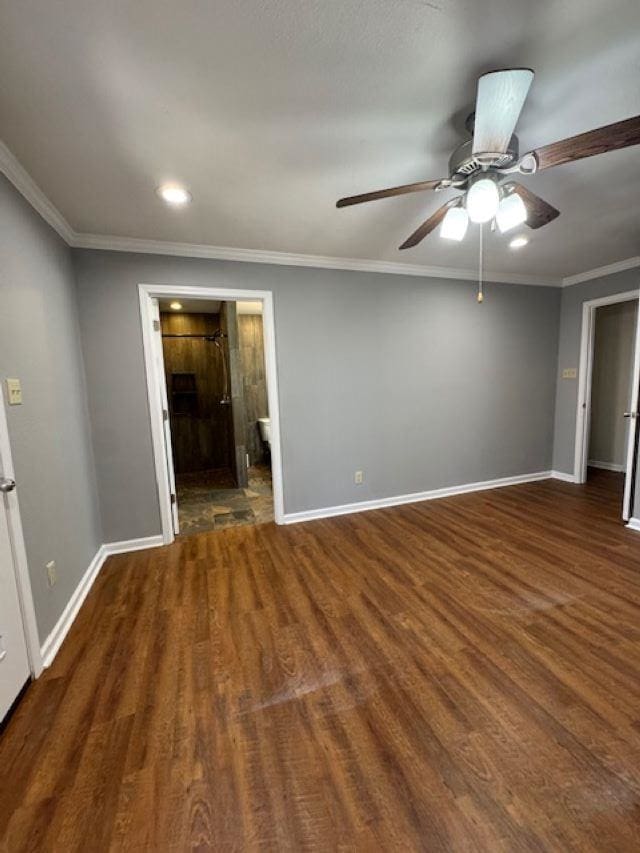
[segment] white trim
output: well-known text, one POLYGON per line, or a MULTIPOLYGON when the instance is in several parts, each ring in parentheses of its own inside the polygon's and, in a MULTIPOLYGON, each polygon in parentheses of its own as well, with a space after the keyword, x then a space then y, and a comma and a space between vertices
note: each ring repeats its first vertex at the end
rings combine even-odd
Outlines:
POLYGON ((42 645, 41 654, 44 666, 49 667, 53 661, 58 651, 77 615, 107 557, 104 544, 99 549, 81 579, 54 627, 42 645))
POLYGON ((193 299, 224 301, 248 300, 263 302, 263 325, 268 402, 271 433, 270 447, 275 521, 279 524, 283 523, 284 506, 280 426, 273 295, 270 291, 176 285, 154 285, 142 283, 138 285, 144 356, 155 471, 164 543, 169 544, 175 540, 169 486, 170 475, 166 450, 160 388, 160 383, 165 381, 165 377, 159 375, 156 361, 153 356, 153 300, 158 298, 187 297, 193 299))
MULTIPOLYGON (((576 425, 574 449, 574 477, 576 483, 585 483, 587 471, 588 440, 590 421, 591 395, 595 326, 595 312, 597 308, 626 301, 639 300, 640 290, 633 290, 585 301, 582 305, 582 316, 578 378, 578 390, 576 404, 576 425)), ((638 317, 638 327, 640 327, 640 311, 638 317)))
POLYGON ((625 464, 593 460, 588 460, 588 467, 592 467, 604 470, 615 472, 624 472, 626 468, 625 464))
POLYGON ((626 525, 626 527, 632 530, 640 532, 640 518, 630 517, 626 525))
POLYGON ((551 473, 551 478, 570 483, 576 483, 575 476, 576 475, 554 470, 551 473))
POLYGON ((0 143, 0 170, 31 205, 68 245, 73 245, 77 236, 69 224, 23 167, 15 156, 1 140, 0 143))
POLYGON ((157 547, 163 545, 163 539, 162 535, 158 535, 143 538, 102 544, 82 577, 57 622, 39 650, 43 666, 49 667, 57 654, 92 586, 105 562, 109 556, 157 547))
POLYGON ((590 280, 610 275, 640 266, 640 256, 636 256, 586 271, 581 273, 562 278, 562 287, 567 287, 590 280))
POLYGON ((151 536, 113 542, 103 544, 102 548, 107 556, 138 551, 151 549, 163 546, 164 542, 162 534, 159 534, 151 536))
POLYGON ((384 508, 448 497, 478 491, 487 490, 549 479, 552 475, 551 471, 538 472, 466 484, 421 492, 365 501, 286 514, 282 523, 290 524, 384 508))
MULTIPOLYGON (((476 281, 477 270, 410 264, 376 260, 320 256, 263 250, 186 243, 76 232, 36 183, 4 143, 0 140, 0 170, 24 197, 72 248, 79 248, 237 261, 244 262, 381 273, 387 274, 476 281)), ((561 277, 485 272, 485 279, 489 282, 519 284, 535 286, 566 287, 640 266, 640 256, 636 256, 569 276, 561 277)))
MULTIPOLYGON (((31 674, 37 679, 43 667, 40 651, 40 644, 30 579, 18 498, 19 484, 17 488, 5 495, 4 500, 7 512, 7 520, 21 614, 31 674)), ((0 385, 0 456, 2 460, 2 475, 16 480, 11 451, 10 440, 4 400, 3 389, 0 385)))
MULTIPOLYGON (((300 254, 267 250, 249 249, 219 246, 87 234, 76 234, 73 246, 79 248, 223 260, 241 262, 379 273, 386 274, 476 281, 478 270, 409 264, 397 262, 300 254)), ((561 279, 545 276, 525 275, 514 273, 501 273, 486 271, 484 275, 485 281, 502 283, 557 287, 561 287, 561 279)))

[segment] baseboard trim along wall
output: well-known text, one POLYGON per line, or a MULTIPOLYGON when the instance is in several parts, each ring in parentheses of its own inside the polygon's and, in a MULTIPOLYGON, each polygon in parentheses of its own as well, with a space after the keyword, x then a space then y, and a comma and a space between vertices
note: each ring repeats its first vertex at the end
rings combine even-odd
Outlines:
POLYGON ((563 472, 554 470, 550 472, 550 476, 554 479, 557 479, 565 482, 572 483, 576 482, 574 474, 570 474, 563 472))
POLYGON ((617 472, 623 472, 626 470, 626 466, 624 464, 592 460, 588 460, 588 466, 610 471, 617 472))
POLYGON ((63 642, 104 563, 109 556, 117 554, 157 547, 163 544, 162 534, 138 539, 108 543, 101 545, 79 583, 56 624, 42 645, 41 650, 42 663, 45 668, 50 666, 63 642))
POLYGON ((631 517, 625 526, 632 530, 640 532, 640 518, 631 517))
POLYGON ((553 471, 543 471, 462 485, 390 497, 292 513, 284 513, 283 524, 291 524, 342 515, 448 497, 478 491, 486 490, 548 479, 555 475, 553 471))

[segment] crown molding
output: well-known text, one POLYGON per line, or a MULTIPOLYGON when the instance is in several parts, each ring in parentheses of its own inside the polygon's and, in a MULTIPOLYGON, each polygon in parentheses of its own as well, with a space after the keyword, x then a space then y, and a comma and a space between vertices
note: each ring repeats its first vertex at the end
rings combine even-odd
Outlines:
MULTIPOLYGON (((264 250, 247 249, 82 233, 75 232, 63 216, 31 177, 8 147, 0 139, 0 170, 32 206, 69 246, 77 248, 222 260, 241 262, 377 273, 476 281, 477 270, 421 265, 384 261, 298 254, 264 250)), ((564 278, 544 276, 485 272, 485 280, 491 282, 539 286, 566 287, 640 266, 640 255, 564 278)))
POLYGON ((636 256, 604 266, 596 268, 571 276, 562 279, 562 287, 567 287, 587 281, 621 272, 630 269, 640 267, 640 256, 636 256))
POLYGON ((70 225, 31 177, 8 147, 0 139, 0 170, 23 196, 42 217, 69 245, 73 245, 73 241, 76 235, 70 225))
MULTIPOLYGON (((464 280, 477 280, 477 270, 449 268, 445 267, 417 265, 384 261, 298 254, 264 250, 247 249, 206 245, 87 234, 76 234, 73 245, 78 248, 211 259, 241 262, 380 273, 385 274, 464 280)), ((560 279, 527 275, 496 273, 485 271, 484 279, 490 282, 558 287, 562 284, 560 279)))

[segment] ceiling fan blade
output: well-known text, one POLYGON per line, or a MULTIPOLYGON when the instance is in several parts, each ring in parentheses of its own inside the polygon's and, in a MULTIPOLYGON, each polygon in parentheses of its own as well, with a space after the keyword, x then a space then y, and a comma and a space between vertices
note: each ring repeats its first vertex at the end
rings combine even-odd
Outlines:
POLYGON ((531 153, 536 157, 538 170, 544 169, 596 155, 640 144, 640 115, 596 129, 535 149, 531 153))
POLYGON ((473 155, 505 153, 527 96, 534 74, 531 69, 512 69, 490 72, 479 78, 478 83, 474 124, 473 147, 473 155))
POLYGON ((448 201, 434 212, 426 221, 421 224, 399 248, 401 250, 416 246, 441 223, 448 210, 452 207, 457 206, 460 202, 459 196, 448 201))
POLYGON ((525 205, 527 212, 527 216, 526 223, 530 228, 535 229, 542 227, 555 219, 560 215, 560 211, 529 190, 528 188, 517 182, 510 182, 503 187, 510 192, 514 192, 519 195, 525 205))
POLYGON ((436 180, 419 182, 380 190, 349 197, 341 198, 336 205, 339 208, 379 199, 428 190, 432 190, 441 184, 446 183, 446 179, 436 180))

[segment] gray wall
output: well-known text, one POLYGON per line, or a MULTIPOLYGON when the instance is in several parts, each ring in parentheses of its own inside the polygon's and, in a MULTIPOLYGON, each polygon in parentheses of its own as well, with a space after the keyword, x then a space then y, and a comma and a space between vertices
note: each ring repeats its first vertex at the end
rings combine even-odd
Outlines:
POLYGON ((578 384, 578 379, 562 379, 563 368, 579 367, 580 343, 583 302, 593 299, 637 289, 640 285, 640 270, 632 269, 623 272, 564 288, 562 292, 557 374, 553 464, 554 470, 574 475, 575 438, 578 384))
POLYGON ((23 391, 23 405, 6 407, 30 574, 40 638, 44 640, 53 627, 102 541, 79 338, 74 279, 70 250, 1 174, 0 179, 0 300, 2 319, 0 334, 0 379, 20 378, 23 391), (57 562, 58 582, 51 590, 46 583, 45 563, 53 558, 57 562))
POLYGON ((588 459, 592 462, 618 466, 621 470, 625 467, 629 421, 623 417, 623 413, 630 408, 632 385, 633 362, 638 305, 635 300, 603 306, 596 310, 591 405, 591 415, 588 459))
POLYGON ((86 250, 75 253, 81 327, 104 533, 106 541, 158 534, 160 526, 146 394, 137 287, 139 282, 261 289, 274 291, 286 513, 549 469, 551 461, 560 292, 552 288, 489 284, 484 305, 475 304, 474 283, 453 281, 86 250), (365 470, 364 485, 353 484, 354 470, 365 470))

